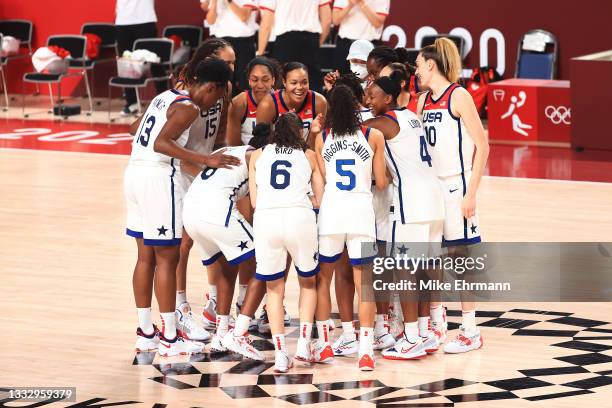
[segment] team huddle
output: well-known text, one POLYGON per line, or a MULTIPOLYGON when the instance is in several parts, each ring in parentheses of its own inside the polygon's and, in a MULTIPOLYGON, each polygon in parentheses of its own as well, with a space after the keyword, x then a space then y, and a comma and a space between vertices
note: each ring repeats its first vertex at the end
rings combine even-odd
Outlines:
POLYGON ((399 243, 427 243, 431 255, 436 255, 444 245, 451 256, 480 241, 480 227, 476 211, 476 195, 490 149, 471 96, 457 83, 461 67, 457 47, 444 38, 420 51, 414 74, 389 47, 373 47, 365 60, 351 60, 351 74, 329 73, 325 78, 325 96, 310 89, 307 67, 295 61, 280 68, 271 60, 260 56, 249 62, 246 73, 250 89, 230 98, 235 56, 230 43, 214 38, 204 42, 178 76, 175 87, 154 97, 145 113, 132 125, 133 146, 124 181, 127 210, 127 235, 136 238, 139 255, 132 278, 139 322, 136 351, 158 351, 163 356, 202 352, 207 341, 211 353, 233 352, 254 360, 264 360, 264 354, 251 343, 248 330, 270 332, 275 349, 275 372, 287 372, 295 361, 332 364, 335 357, 357 355, 359 369, 367 371, 375 368, 375 349, 386 359, 409 360, 422 358, 442 347, 446 353, 462 353, 481 348, 483 341, 475 320, 475 303, 466 298, 462 303, 462 326, 457 337, 445 344, 447 333, 445 308, 433 299, 400 299, 402 324, 389 324, 390 303, 367 301, 364 268, 383 250, 394 252, 399 243), (185 296, 187 260, 193 243, 199 248, 208 275, 209 293, 198 323, 185 296), (299 284, 299 335, 295 352, 289 355, 284 334, 290 319, 284 307, 285 282, 295 270, 299 284), (330 288, 333 280, 342 328, 341 334, 333 343, 330 288), (151 306, 154 287, 161 315, 161 331, 152 323, 151 306), (230 315, 237 279, 239 284, 235 321, 230 315), (358 330, 352 316, 355 293, 358 299, 358 330), (263 300, 263 314, 255 320, 255 314, 263 300), (422 92, 414 93, 415 83, 422 92))

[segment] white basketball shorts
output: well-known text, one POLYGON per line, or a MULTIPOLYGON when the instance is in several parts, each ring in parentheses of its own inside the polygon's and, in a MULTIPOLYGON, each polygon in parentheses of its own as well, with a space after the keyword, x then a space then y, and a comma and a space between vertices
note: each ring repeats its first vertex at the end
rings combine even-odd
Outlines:
POLYGON ((472 244, 481 242, 479 221, 477 211, 474 216, 468 219, 464 218, 462 211, 462 200, 468 188, 471 175, 471 172, 467 172, 459 175, 441 178, 444 189, 445 210, 446 214, 444 222, 443 241, 445 246, 452 246, 472 244))
POLYGON ((182 208, 184 192, 182 185, 177 179, 176 171, 168 167, 144 166, 128 165, 124 174, 124 194, 126 199, 127 213, 126 234, 133 237, 144 239, 144 244, 151 246, 172 246, 180 244, 182 233, 182 208))
POLYGON ((297 272, 301 277, 310 277, 315 275, 319 272, 318 233, 315 212, 311 209, 305 207, 283 208, 255 210, 254 219, 255 246, 257 257, 256 278, 265 281, 283 279, 287 265, 287 255, 291 256, 297 272))

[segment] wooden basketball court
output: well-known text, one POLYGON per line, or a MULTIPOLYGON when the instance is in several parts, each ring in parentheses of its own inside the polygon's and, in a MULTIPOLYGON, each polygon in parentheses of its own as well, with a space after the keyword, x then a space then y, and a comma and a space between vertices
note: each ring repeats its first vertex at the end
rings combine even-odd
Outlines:
MULTIPOLYGON (((563 303, 481 304, 477 319, 486 342, 483 349, 462 355, 436 354, 416 362, 396 362, 378 359, 375 372, 363 373, 356 369, 356 359, 338 357, 333 365, 299 366, 285 375, 272 375, 273 346, 266 338, 256 336, 256 346, 266 350, 266 363, 244 361, 233 355, 215 357, 207 354, 165 359, 146 353, 135 356, 133 345, 137 322, 131 287, 131 274, 137 250, 134 241, 124 235, 124 201, 122 193, 122 175, 128 156, 9 149, 0 149, 0 205, 1 267, 0 326, 4 335, 0 387, 33 386, 76 387, 77 402, 49 404, 60 406, 108 406, 113 405, 191 407, 261 406, 288 407, 305 404, 320 407, 417 407, 478 406, 484 407, 545 406, 551 407, 608 406, 612 393, 612 303, 563 303)), ((612 184, 485 177, 479 200, 483 236, 489 241, 608 241, 612 230, 612 184)), ((188 297, 197 313, 202 309, 207 278, 195 252, 191 256, 188 278, 188 297)), ((297 282, 289 277, 287 302, 291 316, 297 316, 297 282)), ((449 306, 449 322, 459 322, 456 304, 449 306)), ((5 406, 36 406, 4 400, 5 406)), ((289 334, 289 345, 292 350, 298 333, 289 334)))

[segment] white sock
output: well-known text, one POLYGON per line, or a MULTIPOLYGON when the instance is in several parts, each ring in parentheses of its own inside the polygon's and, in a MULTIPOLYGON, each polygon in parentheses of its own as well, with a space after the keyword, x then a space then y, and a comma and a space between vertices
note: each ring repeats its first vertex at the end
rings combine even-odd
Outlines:
POLYGON ((352 321, 348 321, 350 322, 341 322, 342 327, 343 331, 343 336, 350 341, 351 340, 355 340, 356 338, 355 329, 352 321))
POLYGON ((208 294, 210 298, 210 299, 214 299, 215 303, 217 299, 217 286, 215 285, 209 285, 208 294))
POLYGON ((251 321, 251 317, 241 314, 237 317, 235 324, 234 335, 237 336, 246 336, 248 333, 248 329, 251 321))
POLYGON ((216 334, 220 336, 224 336, 229 330, 229 315, 217 315, 217 320, 216 324, 217 328, 216 330, 216 334))
POLYGON ((241 306, 244 302, 248 285, 244 285, 240 284, 239 287, 238 297, 237 300, 237 304, 241 306))
POLYGON ((162 325, 162 334, 166 339, 171 340, 175 338, 177 334, 176 329, 176 316, 174 312, 167 313, 160 313, 161 317, 162 325))
POLYGON ((433 307, 430 308, 430 314, 432 321, 432 323, 442 324, 443 322, 443 307, 444 306, 440 305, 439 306, 433 307))
POLYGON ((405 322, 404 325, 404 332, 406 337, 409 342, 414 343, 418 341, 419 337, 419 332, 417 320, 413 322, 405 322))
POLYGON ((186 291, 177 291, 176 294, 176 305, 177 307, 184 303, 187 303, 186 291))
POLYGON ((318 333, 318 337, 321 342, 325 343, 329 343, 329 320, 324 320, 326 321, 316 321, 316 325, 318 333))
POLYGON ((429 317, 418 317, 418 332, 421 337, 426 337, 429 331, 428 325, 429 319, 429 317))
POLYGON ((276 334, 272 336, 272 338, 274 345, 276 351, 284 351, 286 350, 285 339, 285 335, 283 334, 276 334))
POLYGON ((369 354, 373 353, 374 329, 370 327, 371 328, 365 327, 361 327, 360 330, 359 355, 369 354))
POLYGON ((309 341, 311 338, 313 322, 300 322, 300 338, 304 339, 309 341))
POLYGON ((470 311, 462 311, 462 324, 466 334, 469 337, 473 335, 477 332, 475 310, 470 311))
POLYGON ((379 336, 388 332, 385 326, 386 322, 386 314, 376 314, 375 317, 375 324, 374 331, 375 335, 379 336))
POLYGON ((151 307, 147 308, 137 308, 137 312, 139 325, 144 334, 151 335, 154 331, 151 315, 151 307))

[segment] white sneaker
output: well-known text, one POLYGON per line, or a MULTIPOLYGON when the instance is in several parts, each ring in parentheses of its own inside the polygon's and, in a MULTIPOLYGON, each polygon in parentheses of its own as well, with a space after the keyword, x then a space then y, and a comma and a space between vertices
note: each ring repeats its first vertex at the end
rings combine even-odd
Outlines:
POLYGON ((279 350, 281 351, 275 351, 275 359, 274 372, 279 373, 285 373, 294 366, 292 360, 285 351, 279 350))
POLYGON ((284 326, 286 327, 290 326, 291 322, 291 318, 287 311, 286 307, 284 307, 284 326))
POLYGON ((329 333, 336 329, 334 320, 330 318, 328 322, 328 327, 329 333))
POLYGON ((136 114, 138 111, 138 104, 132 104, 128 106, 127 105, 119 112, 120 116, 130 116, 136 114))
POLYGON ((204 345, 201 343, 183 339, 179 334, 172 340, 167 339, 160 333, 160 341, 158 350, 161 357, 167 357, 186 354, 197 353, 201 353, 204 349, 204 345))
POLYGON ((210 353, 223 353, 228 351, 228 349, 223 343, 223 338, 215 333, 212 337, 212 340, 210 344, 210 348, 209 349, 210 353))
POLYGON ((183 303, 175 311, 177 319, 177 329, 182 337, 189 340, 206 342, 206 341, 210 340, 211 336, 209 332, 203 328, 199 326, 191 311, 190 307, 188 303, 183 303))
POLYGON ((410 360, 419 359, 425 357, 427 354, 425 347, 421 338, 419 336, 417 342, 410 342, 404 335, 394 346, 382 352, 382 354, 385 359, 398 360, 410 360))
POLYGON ((317 341, 313 350, 313 361, 317 363, 322 363, 326 364, 332 362, 334 358, 334 353, 329 343, 325 342, 317 341))
POLYGON ((235 336, 232 328, 221 340, 222 346, 231 351, 241 355, 246 358, 258 361, 264 361, 264 355, 252 345, 251 339, 247 336, 235 336))
POLYGON ((333 343, 332 348, 334 355, 339 356, 348 356, 357 353, 359 350, 359 342, 355 336, 348 338, 344 333, 333 343))
POLYGON ((265 304, 259 317, 258 319, 258 331, 263 334, 271 333, 269 321, 266 308, 265 304))
POLYGON ((376 350, 383 350, 393 346, 396 342, 394 337, 389 333, 382 333, 384 334, 374 336, 374 340, 373 349, 376 350))
POLYGON ((421 337, 422 340, 426 351, 428 354, 437 352, 438 351, 440 344, 438 340, 438 336, 432 331, 428 331, 424 337, 421 337))
POLYGON ((403 334, 404 330, 404 326, 403 317, 401 314, 401 306, 398 301, 396 306, 390 304, 389 311, 389 319, 388 317, 389 332, 394 339, 399 339, 403 334))
POLYGON ((214 298, 210 298, 208 294, 206 294, 207 301, 205 305, 201 316, 200 317, 204 328, 208 330, 213 330, 216 326, 216 301, 214 298))
POLYGON ((155 325, 153 325, 153 333, 149 335, 145 334, 140 327, 136 330, 137 338, 135 349, 138 352, 158 351, 160 341, 159 338, 159 331, 155 325))
POLYGON ((463 353, 478 349, 480 349, 483 345, 483 339, 479 330, 478 329, 476 333, 469 337, 465 336, 465 330, 462 325, 460 328, 460 332, 455 339, 448 343, 444 347, 444 353, 454 354, 463 353))
POLYGON ((312 348, 312 342, 301 337, 297 340, 297 346, 296 353, 294 356, 295 359, 302 362, 313 362, 312 348))

